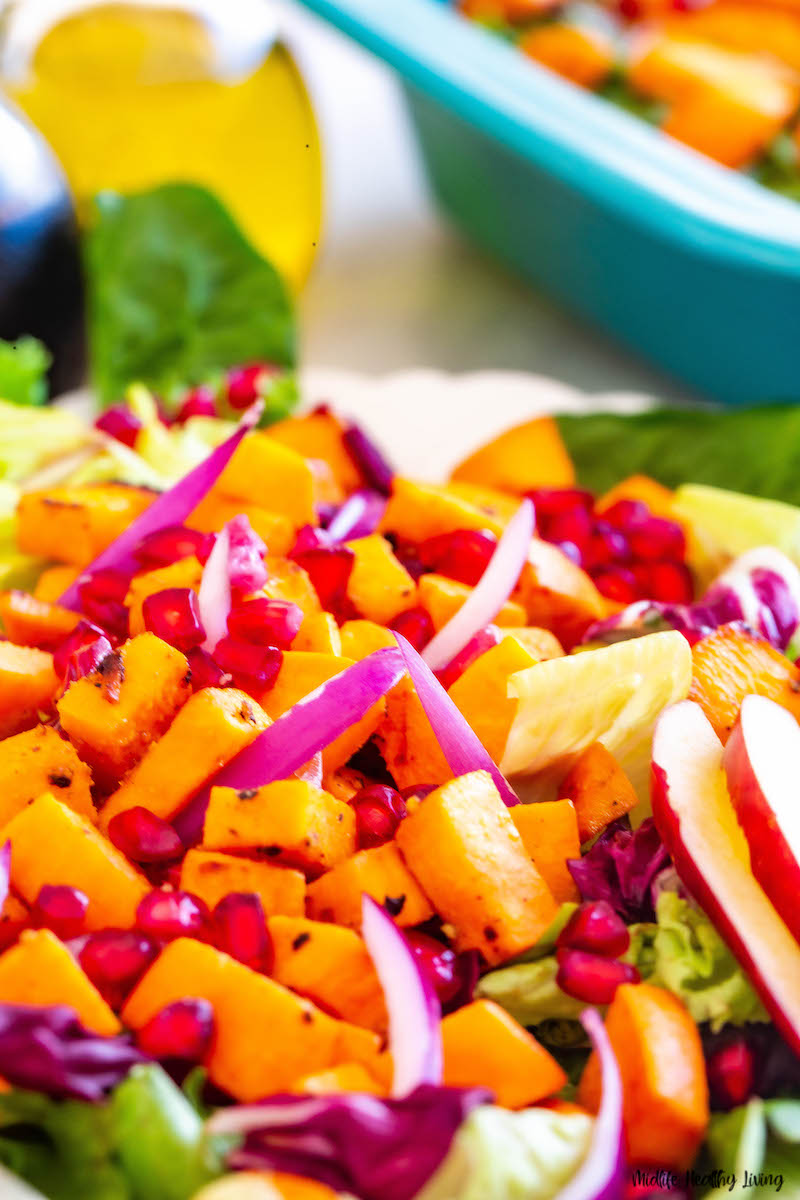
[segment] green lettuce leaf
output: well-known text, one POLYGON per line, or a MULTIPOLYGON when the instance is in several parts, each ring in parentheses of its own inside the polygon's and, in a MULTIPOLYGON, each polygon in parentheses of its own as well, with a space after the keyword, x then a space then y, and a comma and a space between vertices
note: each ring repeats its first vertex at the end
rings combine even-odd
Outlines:
POLYGON ((492 1000, 508 1011, 517 1021, 526 1026, 536 1026, 545 1021, 576 1021, 587 1005, 565 994, 559 987, 556 981, 558 966, 555 956, 549 955, 536 961, 516 964, 489 972, 481 978, 476 988, 476 996, 492 1000))
POLYGON ((572 1176, 588 1152, 593 1120, 582 1114, 559 1114, 546 1109, 535 1109, 513 1112, 485 1105, 474 1110, 460 1128, 443 1163, 419 1194, 417 1200, 551 1200, 572 1176))
POLYGON ((724 1173, 728 1177, 705 1194, 705 1200, 722 1200, 723 1196, 737 1195, 753 1200, 773 1200, 776 1194, 795 1200, 800 1196, 800 1098, 782 1098, 765 1100, 754 1098, 746 1105, 727 1113, 712 1115, 704 1152, 704 1166, 724 1173))
POLYGON ((46 373, 51 361, 51 356, 43 344, 35 338, 25 337, 13 343, 0 339, 0 399, 13 404, 25 406, 38 406, 46 403, 48 395, 46 373))

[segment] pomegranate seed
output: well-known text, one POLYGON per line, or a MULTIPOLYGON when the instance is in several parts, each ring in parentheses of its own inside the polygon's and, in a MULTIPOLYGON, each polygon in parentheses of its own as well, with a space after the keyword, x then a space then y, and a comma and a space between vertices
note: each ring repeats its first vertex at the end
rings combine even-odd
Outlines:
POLYGON ((707 1074, 714 1107, 728 1110, 744 1104, 754 1092, 755 1076, 755 1060, 753 1051, 744 1038, 740 1037, 713 1051, 707 1061, 707 1074))
POLYGON ((616 502, 602 513, 603 519, 615 528, 619 529, 626 533, 638 526, 650 516, 649 510, 643 502, 636 500, 624 499, 616 502))
POLYGON ((236 686, 248 691, 255 689, 265 691, 274 683, 282 664, 282 652, 275 647, 257 646, 232 637, 228 635, 219 642, 214 651, 214 660, 223 671, 231 676, 236 686))
POLYGON ((432 619, 429 613, 423 607, 415 607, 399 614, 394 618, 389 627, 399 633, 408 640, 415 650, 421 651, 433 637, 435 631, 432 619))
POLYGON ((557 954, 558 962, 557 985, 567 994, 586 1003, 606 1004, 611 1002, 619 984, 639 982, 639 972, 632 965, 577 949, 560 949, 557 954))
POLYGON ((668 603, 681 604, 690 604, 694 596, 694 586, 691 573, 686 563, 665 561, 648 564, 649 597, 668 603))
POLYGON ((623 18, 629 21, 634 21, 639 19, 643 14, 642 5, 639 0, 618 0, 618 11, 623 18))
POLYGON ((303 610, 293 602, 261 596, 237 603, 228 616, 227 630, 235 638, 262 646, 269 646, 287 649, 297 634, 303 619, 303 610))
POLYGON ((213 417, 217 416, 216 407, 216 397, 214 392, 209 386, 199 385, 188 392, 184 398, 175 417, 175 423, 181 424, 193 417, 213 417))
POLYGON ((219 902, 214 910, 213 921, 218 947, 253 970, 269 974, 274 962, 274 948, 267 926, 261 898, 255 893, 230 893, 219 902))
POLYGON ((458 530, 428 538, 418 546, 419 559, 428 569, 473 587, 479 581, 492 557, 497 545, 497 538, 488 531, 458 530))
POLYGON ((222 687, 227 686, 232 682, 232 678, 217 665, 209 653, 200 647, 193 647, 186 652, 186 656, 191 672, 191 680, 193 691, 198 691, 208 687, 222 687))
POLYGON ((628 561, 631 556, 630 548, 626 535, 606 521, 602 520, 597 520, 584 555, 585 566, 590 569, 609 565, 613 563, 623 563, 628 561))
POLYGON ((631 603, 640 597, 640 590, 635 574, 629 569, 622 566, 610 566, 591 572, 594 583, 601 594, 610 599, 625 604, 631 603))
POLYGON ((683 560, 686 550, 686 540, 682 528, 674 522, 651 515, 637 525, 630 527, 628 535, 631 550, 635 559, 647 561, 668 559, 683 560))
POLYGON ((534 504, 537 520, 537 528, 544 519, 581 509, 589 512, 593 511, 594 499, 590 492, 582 489, 572 488, 559 489, 551 488, 532 489, 527 494, 534 504))
POLYGON ((215 1019, 212 1005, 206 999, 192 998, 173 1002, 156 1013, 136 1034, 137 1047, 152 1059, 179 1059, 195 1063, 201 1062, 209 1049, 215 1030, 215 1019))
POLYGON ((549 541, 557 543, 569 542, 578 547, 581 552, 582 557, 589 546, 593 524, 590 514, 583 508, 576 508, 564 513, 543 517, 540 526, 541 535, 549 541))
POLYGON ((344 546, 322 548, 320 547, 292 554, 293 559, 308 573, 323 608, 343 618, 347 616, 352 608, 347 599, 346 592, 355 559, 353 550, 344 546))
POLYGON ((321 549, 329 549, 332 545, 325 528, 308 524, 299 529, 294 545, 288 555, 292 558, 307 551, 321 549))
POLYGON ((166 940, 184 936, 202 939, 208 933, 209 919, 209 910, 200 898, 188 892, 156 889, 152 891, 141 900, 136 910, 136 926, 142 932, 155 939, 166 940))
POLYGON ((393 787, 376 784, 362 788, 351 798, 350 803, 355 812, 358 849, 363 849, 377 846, 393 839, 401 820, 407 815, 407 807, 401 795, 393 787))
POLYGON ((583 950, 605 957, 616 958, 628 949, 630 942, 629 931, 620 917, 605 900, 583 902, 572 915, 557 938, 557 946, 583 950))
POLYGON ((424 799, 428 795, 435 790, 441 785, 425 783, 407 786, 400 790, 400 794, 403 800, 416 798, 420 800, 424 799))
POLYGON ((116 1006, 135 984, 158 953, 158 947, 152 939, 134 930, 106 929, 88 935, 78 957, 81 966, 89 978, 107 999, 112 999, 116 1006))
POLYGON ((436 939, 426 934, 413 930, 405 934, 408 943, 420 967, 434 988, 441 1004, 445 1005, 455 997, 463 984, 459 968, 459 956, 451 949, 436 939))
POLYGON ((36 925, 50 929, 60 938, 64 940, 79 936, 84 930, 84 923, 89 903, 88 897, 81 891, 69 885, 49 885, 45 884, 40 890, 33 908, 33 917, 36 925))
POLYGON ((263 390, 270 376, 275 375, 275 367, 270 364, 261 362, 233 368, 228 371, 226 385, 227 399, 232 408, 239 410, 246 409, 263 394, 263 390))
POLYGON ((125 405, 119 404, 109 407, 95 422, 95 428, 126 445, 133 448, 139 431, 143 428, 142 421, 125 405))
POLYGON ((179 650, 186 650, 203 642, 205 638, 205 631, 200 619, 197 597, 191 588, 168 588, 156 593, 148 595, 143 602, 142 613, 145 629, 179 650))
POLYGON ((206 561, 212 545, 214 535, 192 530, 180 525, 175 525, 154 531, 143 539, 133 552, 137 561, 149 568, 171 565, 186 557, 195 556, 202 562, 206 561))
POLYGON ((498 644, 503 637, 500 631, 495 625, 488 625, 472 637, 444 669, 436 673, 438 680, 445 689, 449 689, 466 670, 474 662, 484 653, 498 644))
POLYGON ((113 649, 111 642, 97 626, 85 620, 81 620, 54 651, 53 662, 55 673, 67 684, 96 670, 100 663, 113 649))
POLYGON ((174 827, 143 806, 135 806, 114 816, 109 823, 108 835, 113 844, 133 862, 141 864, 158 864, 172 861, 181 855, 183 848, 181 840, 174 827))
POLYGON ((128 612, 124 605, 129 586, 129 575, 113 568, 105 568, 95 572, 80 582, 78 590, 82 609, 89 620, 100 626, 102 630, 124 640, 128 632, 128 612))

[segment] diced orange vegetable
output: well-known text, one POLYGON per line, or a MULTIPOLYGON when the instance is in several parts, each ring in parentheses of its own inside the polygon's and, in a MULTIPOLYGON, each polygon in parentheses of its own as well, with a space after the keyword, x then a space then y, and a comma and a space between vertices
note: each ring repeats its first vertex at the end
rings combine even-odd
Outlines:
POLYGON ((52 792, 65 805, 93 822, 96 816, 91 794, 91 773, 70 743, 64 740, 52 726, 41 725, 0 742, 0 825, 4 825, 19 811, 45 792, 52 792))
POLYGON ((269 723, 269 719, 251 698, 238 690, 208 688, 195 693, 181 709, 164 735, 150 746, 144 756, 102 808, 100 822, 106 830, 113 816, 132 807, 142 805, 167 821, 173 819, 196 793, 233 758, 250 744, 269 723))
POLYGON ((675 521, 672 508, 675 493, 647 475, 636 474, 628 477, 613 487, 596 501, 595 509, 599 516, 608 511, 613 505, 622 500, 631 500, 643 502, 653 514, 675 521))
POLYGON ((359 613, 365 618, 387 626, 397 615, 416 605, 416 585, 413 579, 395 556, 389 543, 382 535, 374 534, 346 543, 355 556, 347 587, 347 596, 359 613))
POLYGON ((302 651, 332 655, 339 657, 343 656, 341 633, 333 615, 327 612, 318 612, 305 616, 291 647, 294 651, 302 651))
POLYGON ((23 493, 17 509, 17 543, 22 552, 58 562, 84 566, 94 559, 152 503, 153 493, 146 489, 111 483, 67 486, 23 493))
MULTIPOLYGON (((435 573, 422 576, 418 582, 418 602, 429 614, 437 632, 457 613, 474 589, 470 586, 435 573)), ((500 627, 526 625, 526 613, 522 605, 513 600, 507 600, 493 622, 500 627)))
POLYGON ((54 671, 52 656, 49 652, 33 648, 16 646, 10 642, 0 642, 0 739, 31 728, 53 711, 53 702, 59 683, 54 671))
POLYGON ((338 1194, 326 1185, 307 1178, 278 1172, 268 1174, 271 1186, 276 1189, 280 1200, 335 1200, 338 1194))
POLYGON ((718 162, 732 168, 744 168, 763 154, 796 109, 800 98, 800 88, 793 83, 776 80, 764 95, 743 97, 720 89, 702 88, 675 102, 661 127, 663 132, 718 162))
POLYGON ((364 481, 361 474, 344 443, 342 422, 333 413, 326 411, 317 411, 298 417, 291 417, 270 426, 267 431, 268 436, 291 448, 306 458, 322 460, 328 463, 339 486, 347 494, 362 486, 364 481))
POLYGON ((425 889, 440 916, 455 927, 458 949, 479 949, 490 964, 501 962, 532 946, 554 918, 558 908, 549 889, 531 861, 508 811, 488 773, 477 771, 451 781, 428 795, 401 823, 395 838, 409 867, 425 889))
POLYGON ((268 555, 265 560, 268 573, 268 578, 264 588, 264 593, 271 598, 286 600, 296 603, 303 611, 305 615, 320 613, 322 609, 319 599, 307 572, 296 563, 287 559, 268 555))
POLYGON ((558 790, 559 798, 571 800, 576 812, 580 841, 585 842, 597 835, 611 823, 633 809, 639 801, 632 784, 615 758, 601 742, 595 742, 583 751, 563 780, 558 790))
POLYGON ((57 565, 45 569, 40 575, 32 593, 36 599, 46 603, 56 603, 62 595, 71 585, 80 573, 80 568, 73 566, 57 565))
POLYGON ((91 765, 97 781, 111 788, 139 762, 151 744, 162 735, 191 693, 191 675, 185 655, 150 633, 144 633, 131 639, 105 658, 96 671, 72 683, 57 705, 62 727, 82 758, 91 765))
POLYGON ((17 645, 32 646, 51 651, 60 644, 80 619, 79 614, 42 601, 23 591, 0 592, 0 624, 7 639, 17 645))
POLYGON ((203 845, 205 849, 258 853, 266 855, 274 865, 293 866, 311 875, 317 875, 335 865, 355 852, 355 815, 351 807, 308 782, 293 779, 274 782, 257 789, 238 790, 233 788, 217 787, 212 789, 204 824, 203 845))
POLYGON ((0 951, 5 949, 16 941, 22 931, 29 923, 30 914, 28 908, 17 896, 9 892, 0 912, 0 951))
POLYGON ((506 491, 467 481, 452 479, 447 484, 448 492, 467 501, 489 517, 497 520, 505 524, 515 515, 520 503, 519 497, 506 491))
POLYGON ((575 481, 574 469, 555 420, 551 416, 534 419, 505 432, 484 445, 467 458, 453 471, 452 478, 479 484, 523 495, 530 490, 542 487, 563 488, 572 486, 575 481))
POLYGON ((281 512, 269 510, 258 505, 241 500, 231 499, 211 490, 189 516, 186 523, 190 528, 204 532, 219 532, 227 522, 241 514, 247 517, 252 528, 263 540, 272 555, 284 555, 290 550, 294 542, 296 533, 294 523, 281 512))
POLYGON ((353 1046, 363 1047, 363 1058, 377 1043, 377 1038, 366 1030, 358 1030, 321 1012, 312 1003, 202 942, 183 938, 170 943, 144 975, 124 1007, 123 1020, 131 1029, 138 1029, 167 1004, 186 997, 205 998, 214 1008, 217 1032, 206 1060, 211 1080, 244 1103, 287 1089, 304 1074, 337 1066, 341 1062, 353 1061, 353 1046))
MULTIPOLYGON (((709 1102, 703 1051, 698 1028, 680 999, 668 990, 646 984, 624 984, 619 987, 607 1013, 606 1028, 619 1068, 623 1087, 623 1120, 629 1158, 634 1165, 655 1162, 680 1170, 690 1167, 703 1139, 709 1118, 709 1102)), ((597 1113, 601 1089, 599 1065, 594 1052, 585 1067, 578 1089, 578 1102, 597 1113)))
POLYGON ((724 625, 699 641, 692 647, 693 675, 689 697, 700 705, 721 741, 726 742, 736 720, 744 696, 750 694, 763 695, 787 709, 800 721, 800 671, 792 662, 763 639, 731 625, 724 625))
POLYGON ((42 1006, 65 1005, 74 1009, 80 1021, 90 1030, 104 1036, 113 1036, 121 1030, 119 1021, 63 943, 51 931, 42 930, 22 932, 18 943, 0 955, 0 1003, 42 1006))
POLYGON ((560 643, 553 633, 549 630, 532 626, 517 627, 509 626, 504 628, 504 632, 509 636, 516 638, 537 662, 545 661, 564 656, 564 650, 560 643))
POLYGON ((597 30, 564 22, 555 22, 539 25, 523 36, 519 44, 525 54, 562 76, 581 86, 592 89, 600 85, 612 69, 615 59, 615 49, 610 39, 604 36, 597 30))
POLYGON ((478 657, 450 687, 450 696, 479 738, 494 762, 500 762, 519 704, 518 698, 508 698, 508 676, 536 664, 536 658, 513 637, 504 637, 502 641, 478 657))
POLYGON ((267 915, 280 914, 291 916, 303 915, 306 888, 304 876, 297 870, 275 866, 265 862, 243 858, 230 854, 194 849, 187 852, 181 868, 181 888, 201 897, 210 908, 214 908, 218 902, 231 893, 246 892, 258 894, 267 915))
POLYGON ((527 852, 550 889, 557 903, 576 902, 580 900, 578 889, 566 865, 568 859, 579 859, 581 840, 579 836, 577 816, 572 801, 565 799, 514 806, 509 812, 519 832, 527 852))
POLYGON ((608 605, 586 572, 576 565, 556 546, 536 538, 531 541, 527 565, 522 574, 520 588, 529 624, 551 630, 567 650, 571 649, 582 637, 589 625, 607 615, 608 605))
POLYGON ((422 784, 440 784, 452 779, 453 773, 441 749, 425 712, 410 679, 406 676, 388 694, 386 700, 386 717, 379 728, 378 736, 389 771, 399 787, 404 789, 422 784))
POLYGON ((706 7, 678 13, 668 11, 662 26, 665 33, 671 37, 691 38, 706 43, 710 42, 731 49, 767 55, 800 73, 800 23, 797 16, 797 7, 789 0, 786 12, 778 5, 740 3, 735 0, 718 1, 706 7))
POLYGON ((417 543, 435 535, 462 529, 488 530, 499 536, 504 529, 504 522, 490 517, 481 509, 460 497, 445 486, 419 483, 397 476, 393 481, 392 492, 380 525, 381 530, 393 533, 417 543))
POLYGON ((360 660, 376 650, 381 648, 397 646, 396 640, 391 631, 373 621, 363 620, 349 620, 342 625, 340 631, 342 648, 341 654, 353 660, 360 660))
POLYGON ((150 885, 121 852, 88 821, 47 792, 13 816, 0 832, 0 846, 8 839, 12 842, 11 884, 28 904, 34 904, 43 884, 61 884, 75 887, 85 893, 89 900, 86 922, 87 929, 110 927, 128 928, 134 924, 137 905, 150 889, 150 885))
POLYGON ((304 524, 317 524, 314 503, 314 476, 308 461, 300 454, 263 433, 253 433, 243 439, 212 491, 236 500, 241 500, 284 515, 290 520, 296 529, 304 524))
POLYGON ((353 1092, 385 1096, 388 1090, 373 1077, 363 1065, 358 1063, 346 1063, 337 1067, 303 1076, 295 1082, 292 1091, 321 1096, 353 1092))
POLYGON ((481 999, 467 1005, 445 1017, 441 1025, 445 1085, 456 1087, 485 1086, 495 1093, 496 1102, 503 1107, 514 1109, 527 1107, 558 1091, 567 1081, 566 1074, 550 1053, 503 1009, 492 1001, 481 999))
POLYGON ((323 785, 326 790, 337 799, 349 804, 356 792, 374 781, 355 769, 344 767, 323 776, 323 785))
POLYGON ((384 906, 400 926, 414 926, 427 920, 434 914, 431 905, 416 879, 408 869, 396 845, 390 842, 380 846, 360 851, 309 885, 307 896, 307 909, 311 918, 360 929, 362 914, 362 897, 365 893, 384 906))
POLYGON ((147 597, 169 588, 189 588, 196 591, 199 587, 203 569, 198 559, 192 555, 169 565, 139 574, 131 582, 126 599, 126 604, 129 610, 129 629, 133 636, 144 632, 143 605, 147 597))
POLYGON ((268 1171, 237 1171, 221 1177, 203 1187, 192 1200, 337 1200, 337 1193, 325 1185, 303 1177, 268 1171))
POLYGON ((386 1032, 387 1018, 382 989, 362 939, 351 928, 301 917, 274 916, 269 919, 268 924, 274 947, 275 958, 272 975, 281 984, 309 998, 325 1010, 355 1025, 362 1025, 381 1034, 386 1032))

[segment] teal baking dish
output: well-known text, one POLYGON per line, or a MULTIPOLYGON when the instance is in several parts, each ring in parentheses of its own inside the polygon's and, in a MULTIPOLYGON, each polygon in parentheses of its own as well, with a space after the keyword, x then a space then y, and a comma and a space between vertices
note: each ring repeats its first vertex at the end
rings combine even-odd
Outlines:
POLYGON ((305 4, 396 67, 404 80, 432 186, 441 205, 474 240, 554 296, 675 377, 709 397, 732 404, 766 400, 800 400, 800 205, 705 159, 610 104, 556 77, 438 0, 302 0, 305 4))

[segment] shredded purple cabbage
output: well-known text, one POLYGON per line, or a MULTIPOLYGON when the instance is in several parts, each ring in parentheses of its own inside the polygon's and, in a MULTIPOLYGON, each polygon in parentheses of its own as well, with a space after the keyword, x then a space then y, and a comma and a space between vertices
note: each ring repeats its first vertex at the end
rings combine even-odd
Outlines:
POLYGON ((668 853, 661 840, 652 818, 646 819, 637 830, 632 831, 626 818, 622 818, 609 826, 586 854, 579 859, 567 860, 568 868, 584 900, 606 900, 626 922, 651 921, 655 918, 652 893, 652 886, 656 876, 671 862, 668 853))
POLYGON ((74 1010, 66 1006, 40 1007, 0 1004, 0 1076, 14 1086, 39 1092, 57 1098, 72 1098, 97 1103, 128 1074, 132 1067, 146 1059, 123 1037, 102 1037, 86 1029, 80 1022, 74 1010))
POLYGON ((267 550, 266 544, 252 528, 246 515, 238 515, 227 523, 229 538, 228 571, 230 586, 244 592, 251 592, 262 589, 267 580, 267 571, 263 561, 267 550))
POLYGON ((221 1112, 209 1124, 210 1132, 246 1132, 244 1144, 230 1155, 229 1166, 235 1169, 272 1169, 304 1176, 364 1200, 412 1200, 442 1162, 459 1127, 473 1108, 491 1102, 491 1093, 482 1088, 460 1089, 424 1084, 402 1099, 382 1099, 372 1095, 353 1093, 320 1097, 286 1094, 272 1096, 260 1104, 221 1112))

